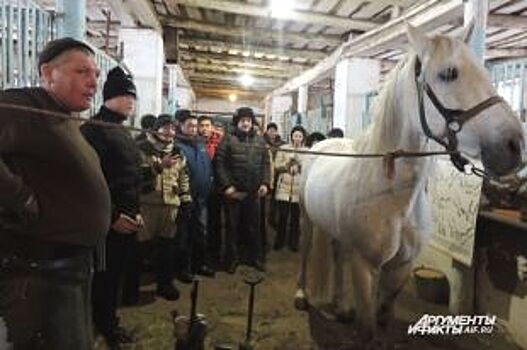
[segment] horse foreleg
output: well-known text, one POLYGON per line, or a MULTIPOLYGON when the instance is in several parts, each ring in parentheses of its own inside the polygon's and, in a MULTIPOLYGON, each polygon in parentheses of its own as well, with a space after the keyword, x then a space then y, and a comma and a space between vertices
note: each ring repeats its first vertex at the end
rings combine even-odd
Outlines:
POLYGON ((313 235, 313 227, 301 205, 300 225, 301 223, 300 231, 302 236, 300 254, 300 269, 297 282, 297 290, 294 303, 296 309, 304 311, 308 309, 309 305, 306 293, 307 262, 311 251, 313 235))
POLYGON ((346 309, 345 303, 344 282, 344 269, 343 248, 338 240, 332 239, 331 243, 332 247, 333 255, 333 266, 334 280, 333 303, 335 307, 335 314, 338 320, 343 321, 348 321, 350 317, 346 309))
POLYGON ((396 298, 404 286, 410 274, 413 265, 411 261, 406 262, 399 262, 397 265, 389 263, 384 266, 380 276, 379 289, 379 307, 377 311, 377 324, 385 330, 394 317, 394 303, 396 298))
POLYGON ((359 251, 353 250, 350 255, 354 302, 356 312, 357 328, 360 339, 366 342, 373 338, 376 326, 375 319, 376 293, 376 288, 378 276, 378 268, 375 267, 363 257, 359 251))

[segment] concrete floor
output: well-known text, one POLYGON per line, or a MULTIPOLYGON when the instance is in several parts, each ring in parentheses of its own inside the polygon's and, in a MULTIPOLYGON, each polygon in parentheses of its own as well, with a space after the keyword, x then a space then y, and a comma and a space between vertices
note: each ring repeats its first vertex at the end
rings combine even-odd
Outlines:
MULTIPOLYGON (((293 300, 298 262, 298 255, 290 252, 271 252, 269 258, 266 279, 257 289, 253 338, 256 349, 261 350, 353 349, 355 344, 351 325, 338 323, 324 318, 316 310, 308 313, 295 310, 293 306, 293 300)), ((209 332, 206 343, 206 349, 211 349, 220 344, 230 344, 234 350, 244 337, 245 331, 248 293, 249 289, 242 281, 241 269, 234 276, 221 272, 213 279, 205 279, 201 284, 198 311, 206 315, 209 326, 209 332)), ((511 342, 503 331, 496 329, 492 335, 455 337, 451 336, 406 336, 408 323, 415 323, 424 313, 435 314, 448 314, 445 307, 421 301, 414 296, 412 283, 410 282, 397 300, 396 315, 398 319, 384 338, 390 343, 388 349, 430 349, 467 350, 478 349, 515 350, 520 349, 511 342)), ((148 284, 142 288, 142 306, 123 308, 120 313, 124 325, 135 330, 139 341, 128 349, 137 349, 162 350, 173 349, 174 344, 173 329, 170 313, 173 309, 188 314, 190 289, 188 285, 181 286, 182 297, 176 303, 154 298, 154 285, 148 284)), ((95 349, 99 350, 107 349, 99 337, 95 349)))

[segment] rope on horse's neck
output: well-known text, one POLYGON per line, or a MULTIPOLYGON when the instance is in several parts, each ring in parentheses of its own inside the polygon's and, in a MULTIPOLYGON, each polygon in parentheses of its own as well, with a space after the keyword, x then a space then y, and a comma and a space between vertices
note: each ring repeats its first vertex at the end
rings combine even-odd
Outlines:
MULTIPOLYGON (((256 146, 244 145, 243 146, 261 149, 291 153, 311 155, 322 156, 360 158, 382 158, 388 161, 400 158, 411 158, 426 157, 444 155, 451 155, 452 151, 413 152, 415 151, 396 150, 383 153, 365 153, 361 154, 353 153, 322 152, 307 150, 303 150, 287 149, 274 146, 260 147, 256 146)), ((0 109, 14 109, 34 113, 30 116, 42 115, 50 118, 54 117, 64 120, 70 120, 104 127, 128 130, 128 131, 143 132, 149 134, 161 136, 166 134, 157 131, 119 124, 107 122, 101 120, 84 118, 67 113, 54 111, 32 107, 4 103, 0 102, 0 109)), ((191 141, 197 139, 183 135, 176 135, 176 139, 184 141, 191 141)))

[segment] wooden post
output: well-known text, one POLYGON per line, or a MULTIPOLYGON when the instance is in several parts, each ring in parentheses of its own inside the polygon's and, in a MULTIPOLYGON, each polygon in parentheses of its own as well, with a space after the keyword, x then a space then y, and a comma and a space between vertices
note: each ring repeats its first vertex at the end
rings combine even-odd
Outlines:
POLYGON ((468 0, 465 2, 464 17, 464 24, 467 25, 473 18, 474 22, 474 29, 470 40, 469 45, 477 57, 484 60, 485 48, 486 31, 489 5, 488 4, 488 0, 468 0))

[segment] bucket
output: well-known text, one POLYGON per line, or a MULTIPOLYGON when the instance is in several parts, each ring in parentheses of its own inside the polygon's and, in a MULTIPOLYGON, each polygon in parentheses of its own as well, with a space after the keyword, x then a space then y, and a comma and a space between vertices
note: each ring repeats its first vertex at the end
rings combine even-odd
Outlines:
POLYGON ((417 296, 425 301, 437 304, 448 305, 449 301, 449 294, 450 290, 448 280, 445 274, 438 270, 422 266, 417 268, 413 271, 413 275, 417 292, 417 296))

